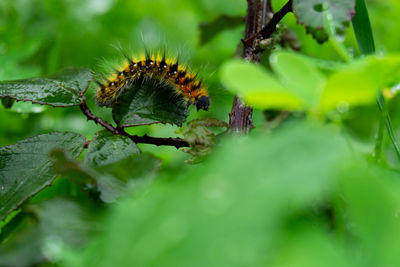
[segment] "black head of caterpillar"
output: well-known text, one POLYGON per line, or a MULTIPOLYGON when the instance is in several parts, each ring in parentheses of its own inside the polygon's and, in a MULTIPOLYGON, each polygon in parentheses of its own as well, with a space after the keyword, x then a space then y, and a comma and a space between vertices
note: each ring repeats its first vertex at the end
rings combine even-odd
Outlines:
POLYGON ((165 56, 161 57, 160 55, 154 56, 146 55, 148 56, 141 56, 140 60, 128 58, 120 69, 110 77, 103 82, 98 82, 99 86, 96 97, 97 99, 97 103, 101 106, 111 106, 119 96, 125 85, 134 83, 144 78, 158 79, 159 81, 171 84, 176 91, 176 93, 181 95, 188 103, 196 106, 197 110, 202 109, 207 111, 210 105, 210 101, 207 90, 202 84, 202 81, 198 79, 196 75, 192 73, 183 65, 178 64, 177 60, 170 59, 166 59, 165 56))

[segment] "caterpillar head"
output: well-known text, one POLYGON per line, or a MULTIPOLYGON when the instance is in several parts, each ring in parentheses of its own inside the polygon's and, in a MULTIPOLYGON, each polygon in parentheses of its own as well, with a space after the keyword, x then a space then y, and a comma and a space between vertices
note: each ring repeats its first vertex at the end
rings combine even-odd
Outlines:
POLYGON ((209 97, 202 95, 204 96, 201 96, 195 99, 195 103, 197 110, 202 109, 207 111, 209 107, 210 103, 209 97))

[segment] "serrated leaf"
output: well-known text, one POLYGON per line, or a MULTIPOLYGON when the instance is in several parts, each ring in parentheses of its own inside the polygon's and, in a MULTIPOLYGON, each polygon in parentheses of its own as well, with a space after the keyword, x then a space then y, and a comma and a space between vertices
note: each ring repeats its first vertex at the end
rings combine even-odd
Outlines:
POLYGON ((119 97, 117 102, 113 104, 113 117, 118 126, 123 127, 128 127, 138 125, 143 125, 157 123, 169 123, 181 126, 188 115, 188 106, 182 95, 176 92, 176 88, 172 85, 160 81, 156 79, 148 78, 144 79, 142 78, 132 84, 127 86, 124 91, 119 97))
POLYGON ((51 161, 49 157, 49 152, 56 148, 60 148, 66 150, 74 157, 79 155, 86 141, 84 137, 78 134, 72 133, 61 133, 55 132, 53 133, 41 135, 21 141, 16 144, 0 148, 0 218, 4 218, 9 212, 15 209, 27 199, 41 190, 45 187, 51 184, 56 175, 53 169, 51 161))
POLYGON ((299 24, 303 24, 306 28, 308 33, 311 33, 318 42, 322 43, 328 40, 328 35, 325 31, 327 24, 338 32, 343 32, 348 23, 351 21, 355 13, 355 0, 293 0, 293 10, 299 24))
POLYGON ((8 97, 20 101, 27 101, 39 104, 62 107, 79 105, 83 100, 83 95, 93 77, 91 71, 88 69, 83 68, 79 69, 71 68, 67 68, 56 74, 46 77, 40 77, 20 80, 8 81, 0 81, 0 98, 8 97))
POLYGON ((104 130, 97 133, 91 141, 86 152, 84 160, 85 165, 90 166, 97 166, 110 164, 116 162, 125 158, 131 155, 140 153, 139 149, 135 143, 133 143, 131 139, 125 136, 118 135, 114 135, 109 132, 104 130))

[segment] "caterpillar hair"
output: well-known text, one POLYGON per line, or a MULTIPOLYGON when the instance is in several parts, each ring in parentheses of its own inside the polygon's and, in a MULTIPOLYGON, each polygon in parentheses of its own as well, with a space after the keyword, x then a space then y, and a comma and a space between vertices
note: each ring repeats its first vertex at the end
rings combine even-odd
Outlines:
POLYGON ((189 104, 195 105, 197 109, 209 110, 210 101, 207 90, 203 85, 197 74, 192 73, 184 64, 179 64, 177 59, 166 58, 164 53, 162 57, 160 54, 154 55, 147 53, 138 59, 125 56, 126 60, 112 75, 101 82, 97 81, 99 87, 96 95, 97 103, 101 106, 106 106, 110 107, 115 102, 122 92, 132 84, 147 79, 155 79, 172 85, 177 94, 181 95, 185 101, 189 104))

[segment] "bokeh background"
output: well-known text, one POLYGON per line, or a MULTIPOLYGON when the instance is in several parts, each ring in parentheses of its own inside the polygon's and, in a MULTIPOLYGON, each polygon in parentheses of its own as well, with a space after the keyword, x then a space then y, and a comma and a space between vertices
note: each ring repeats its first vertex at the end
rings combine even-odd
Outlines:
MULTIPOLYGON (((361 266, 399 263, 396 251, 400 241, 399 221, 391 216, 398 213, 399 193, 398 172, 378 169, 365 163, 366 156, 352 156, 343 140, 336 140, 339 132, 351 141, 353 150, 369 152, 373 149, 379 115, 376 105, 353 108, 341 118, 339 127, 330 130, 294 125, 286 126, 265 139, 263 111, 254 111, 255 137, 238 140, 225 140, 210 161, 194 167, 184 164, 189 155, 174 148, 139 145, 143 152, 150 152, 163 160, 157 179, 170 182, 159 185, 137 199, 134 194, 112 208, 92 201, 76 186, 62 179, 35 197, 30 208, 33 212, 39 205, 37 221, 24 223, 0 250, 0 266, 32 266, 46 261, 67 266, 219 266, 361 266), (268 175, 277 178, 269 183, 263 179, 268 175), (339 217, 328 219, 333 209, 339 217), (389 177, 380 182, 377 177, 389 177)), ((244 24, 240 22, 246 11, 246 0, 1 0, 0 5, 0 80, 20 79, 51 74, 70 66, 89 68, 97 73, 121 59, 121 49, 138 55, 146 47, 168 50, 172 55, 177 55, 193 69, 198 71, 209 88, 212 104, 210 112, 192 110, 188 120, 199 117, 213 117, 227 122, 233 98, 220 82, 219 69, 224 62, 241 55, 244 24), (222 16, 231 16, 232 24, 219 29, 212 22, 222 16)), ((0 105, 0 146, 10 145, 30 136, 53 131, 71 131, 81 133, 89 139, 101 128, 85 118, 78 108, 55 108, 18 102, 9 110, 0 105)), ((378 53, 385 54, 400 52, 399 0, 367 0, 378 53)), ((293 14, 288 14, 282 22, 295 32, 301 45, 300 53, 320 59, 340 61, 340 56, 330 42, 318 45, 296 21, 293 14)), ((176 136, 177 127, 168 125, 154 125, 132 128, 131 134, 161 136, 176 136)), ((90 108, 101 117, 111 120, 110 110, 96 106, 94 102, 95 85, 87 93, 90 108)), ((344 44, 353 56, 360 56, 351 26, 345 34, 344 44)), ((389 140, 385 139, 385 153, 392 166, 399 166, 389 140)), ((393 113, 393 127, 399 135, 400 115, 393 113)), ((273 5, 276 11, 284 4, 284 0, 274 0, 273 5)), ((398 101, 393 101, 391 108, 398 111, 398 101)), ((268 57, 261 63, 267 65, 268 57)))

